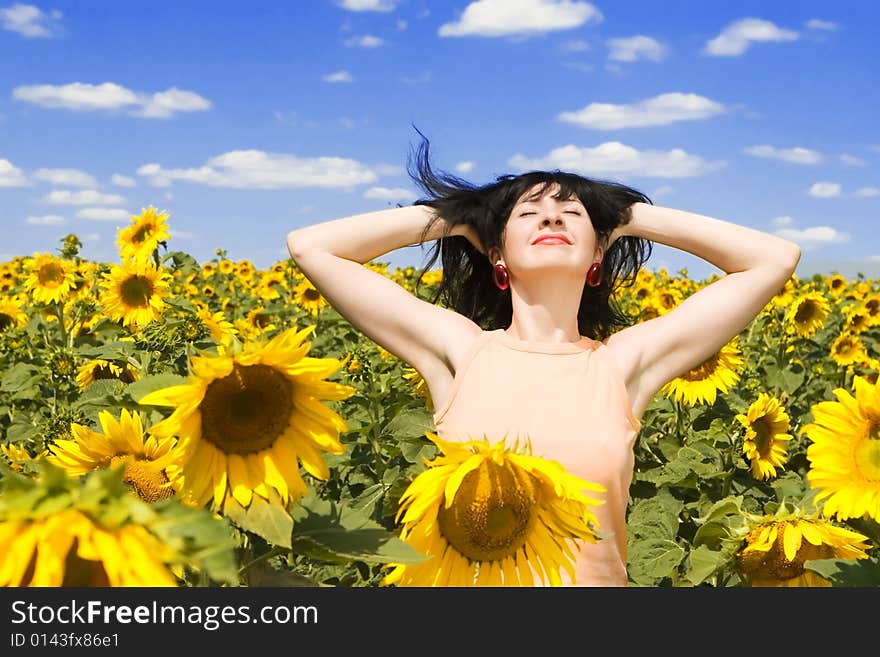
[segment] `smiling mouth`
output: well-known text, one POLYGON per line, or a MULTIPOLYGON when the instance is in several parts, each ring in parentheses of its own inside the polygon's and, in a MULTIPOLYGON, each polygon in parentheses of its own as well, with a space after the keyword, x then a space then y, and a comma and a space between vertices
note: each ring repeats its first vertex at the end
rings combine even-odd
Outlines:
POLYGON ((534 245, 549 244, 561 244, 566 245, 570 244, 565 240, 561 238, 553 237, 555 238, 547 238, 541 239, 535 242, 534 245))

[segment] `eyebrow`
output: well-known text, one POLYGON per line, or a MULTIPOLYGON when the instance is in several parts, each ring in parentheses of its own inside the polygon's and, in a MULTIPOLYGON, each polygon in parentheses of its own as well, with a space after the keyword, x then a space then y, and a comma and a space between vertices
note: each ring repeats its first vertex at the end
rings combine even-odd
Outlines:
MULTIPOLYGON (((583 208, 583 204, 579 200, 575 199, 571 199, 564 201, 559 202, 565 204, 570 203, 577 204, 583 208)), ((531 203, 538 203, 538 200, 524 200, 517 203, 517 206, 519 206, 531 203)))

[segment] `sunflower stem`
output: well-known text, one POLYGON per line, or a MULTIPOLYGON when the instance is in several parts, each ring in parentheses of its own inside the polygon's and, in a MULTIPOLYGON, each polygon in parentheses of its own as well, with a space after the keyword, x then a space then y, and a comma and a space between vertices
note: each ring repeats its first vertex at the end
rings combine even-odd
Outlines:
POLYGON ((259 563, 288 552, 288 549, 280 546, 276 546, 271 549, 241 566, 238 572, 239 575, 244 575, 248 569, 259 563))

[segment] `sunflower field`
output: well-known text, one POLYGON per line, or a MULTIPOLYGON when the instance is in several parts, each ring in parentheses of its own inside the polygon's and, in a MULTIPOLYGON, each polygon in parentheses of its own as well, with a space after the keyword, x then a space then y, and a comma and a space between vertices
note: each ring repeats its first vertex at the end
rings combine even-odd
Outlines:
MULTIPOLYGON (((78 237, 69 234, 58 249, 0 262, 0 586, 254 586, 365 587, 421 585, 530 585, 535 571, 557 585, 571 542, 597 540, 588 521, 600 497, 589 485, 513 446, 445 443, 434 434, 432 400, 418 372, 359 333, 330 306, 289 259, 263 271, 218 249, 215 259, 200 263, 185 252, 169 250, 168 215, 150 206, 118 232, 118 262, 91 262, 81 257, 78 237), (518 492, 513 506, 486 488, 490 480, 518 492), (507 539, 539 524, 528 544, 507 539), (440 534, 452 545, 441 555, 436 548, 440 534)), ((880 584, 880 361, 876 358, 880 319, 880 286, 874 281, 834 274, 801 280, 793 276, 748 328, 711 358, 658 391, 642 418, 628 509, 628 575, 632 587, 873 586, 880 584)), ((686 297, 716 279, 697 281, 661 270, 641 273, 617 300, 623 310, 644 321, 672 310, 686 297)), ((366 264, 420 297, 429 298, 443 272, 390 271, 383 263, 366 264)))

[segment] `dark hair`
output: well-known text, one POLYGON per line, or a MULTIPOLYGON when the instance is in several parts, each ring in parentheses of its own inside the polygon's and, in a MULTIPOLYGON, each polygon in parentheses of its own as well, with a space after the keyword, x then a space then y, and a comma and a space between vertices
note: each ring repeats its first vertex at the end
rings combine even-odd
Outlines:
MULTIPOLYGON (((501 247, 507 220, 517 200, 532 187, 540 184, 540 194, 555 182, 561 187, 554 198, 562 200, 575 196, 586 208, 600 242, 605 242, 615 228, 630 221, 630 206, 636 202, 652 203, 647 196, 622 184, 597 180, 558 170, 544 171, 533 170, 517 175, 499 175, 493 183, 478 186, 445 172, 437 172, 429 165, 429 140, 416 128, 423 139, 417 151, 415 170, 409 157, 406 169, 416 184, 428 194, 428 198, 419 198, 412 205, 428 205, 438 213, 426 226, 422 236, 423 242, 434 223, 442 218, 452 230, 455 225, 468 224, 475 229, 486 251, 501 247)), ((419 277, 431 268, 440 253, 442 257, 442 280, 433 299, 468 317, 486 331, 506 327, 512 322, 512 304, 509 290, 502 291, 494 283, 492 262, 463 236, 446 234, 434 243, 433 254, 419 277)), ((635 318, 628 317, 611 298, 616 288, 633 284, 640 269, 650 256, 652 249, 650 240, 623 235, 604 253, 602 283, 596 287, 584 286, 578 313, 579 334, 601 341, 618 329, 632 324, 635 318)))

